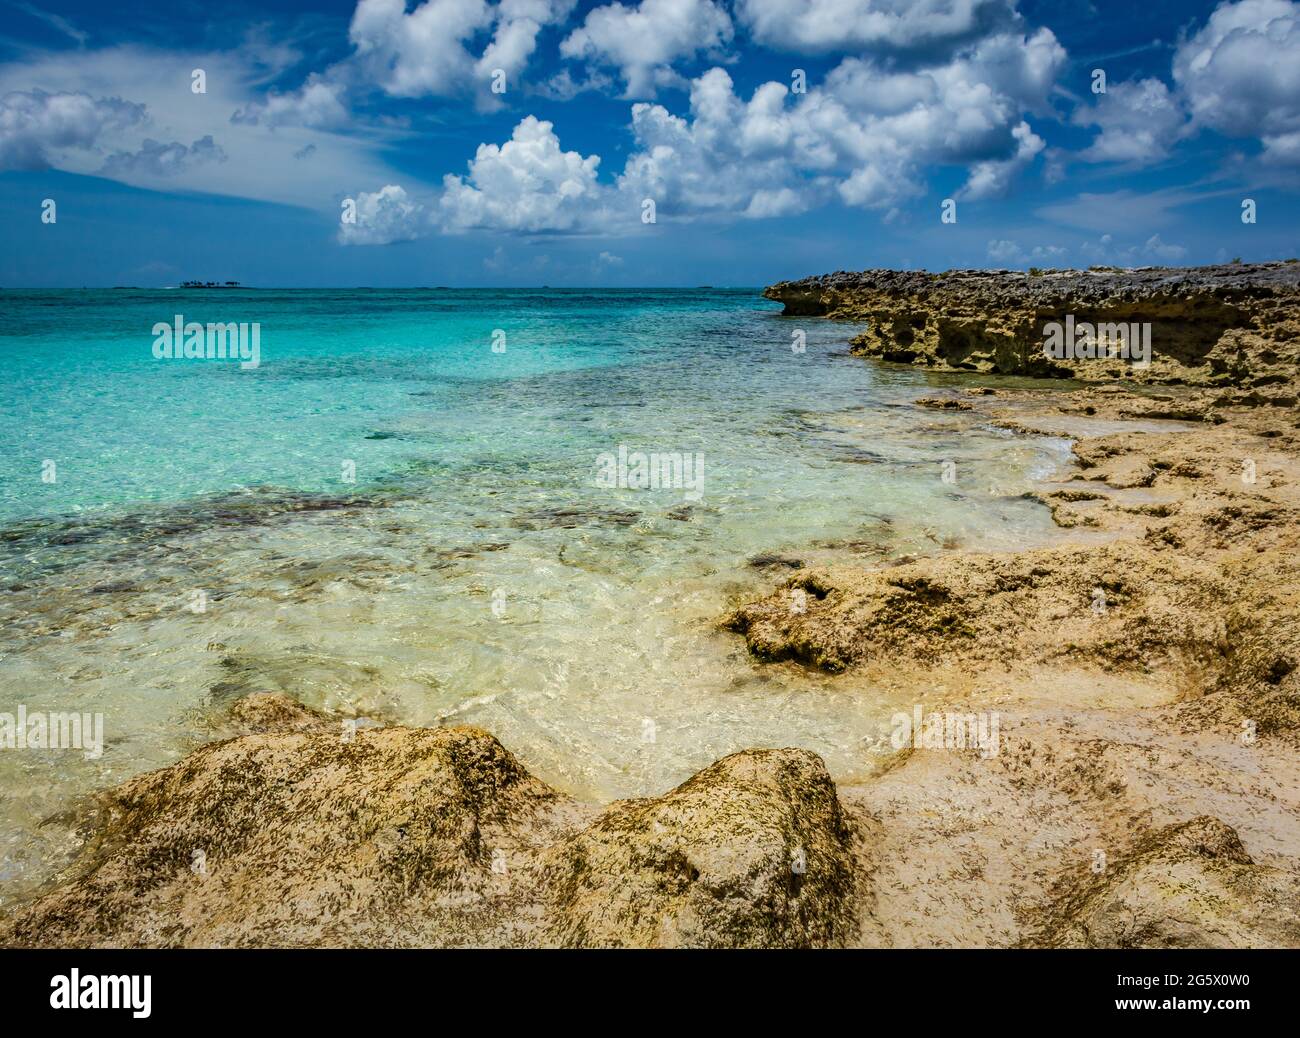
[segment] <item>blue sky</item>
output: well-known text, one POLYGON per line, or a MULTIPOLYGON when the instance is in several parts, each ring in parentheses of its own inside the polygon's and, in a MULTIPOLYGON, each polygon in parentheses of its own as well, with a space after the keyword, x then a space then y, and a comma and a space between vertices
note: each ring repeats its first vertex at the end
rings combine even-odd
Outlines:
POLYGON ((1136 265, 1279 259, 1300 254, 1300 2, 1245 0, 1233 3, 1006 0, 407 0, 317 0, 311 3, 0 2, 0 286, 164 286, 192 277, 267 286, 753 285, 841 268, 1136 265), (941 222, 943 200, 956 201, 956 223, 941 222), (1255 200, 1256 223, 1240 219, 1245 198, 1255 200), (57 221, 42 222, 43 200, 54 199, 57 221))

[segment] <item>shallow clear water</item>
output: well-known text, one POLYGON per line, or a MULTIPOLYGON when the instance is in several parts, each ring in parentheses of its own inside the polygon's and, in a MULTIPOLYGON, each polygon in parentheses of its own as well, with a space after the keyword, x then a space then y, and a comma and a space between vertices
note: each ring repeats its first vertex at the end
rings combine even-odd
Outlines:
POLYGON ((762 552, 793 554, 810 562, 847 546, 868 561, 942 546, 1017 547, 1053 536, 1046 510, 1018 496, 1065 457, 1063 441, 1014 437, 961 413, 936 413, 912 405, 937 379, 849 357, 850 325, 784 318, 754 291, 226 291, 0 292, 0 563, 3 567, 0 709, 101 711, 107 742, 98 760, 74 751, 0 750, 0 898, 25 892, 64 859, 74 841, 57 817, 81 794, 174 760, 216 732, 229 701, 254 690, 284 690, 313 707, 408 724, 475 723, 493 732, 540 777, 578 796, 599 799, 661 792, 727 752, 758 745, 800 745, 821 753, 838 779, 869 769, 881 723, 897 704, 860 681, 752 663, 738 637, 716 629, 727 607, 764 592, 789 572, 747 564, 762 552), (189 321, 259 321, 261 366, 248 371, 227 360, 155 360, 151 327, 180 313, 189 321), (682 489, 606 489, 598 484, 598 457, 622 445, 633 451, 700 452, 704 466, 699 501, 682 489), (941 480, 944 460, 957 462, 957 483, 941 480), (806 333, 806 351, 791 350, 793 331, 806 333), (505 331, 505 352, 492 351, 494 330, 505 331))

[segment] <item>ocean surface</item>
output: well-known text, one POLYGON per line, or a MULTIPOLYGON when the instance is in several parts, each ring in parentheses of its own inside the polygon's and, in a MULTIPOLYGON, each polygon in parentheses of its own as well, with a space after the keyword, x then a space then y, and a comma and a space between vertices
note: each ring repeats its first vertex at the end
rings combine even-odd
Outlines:
POLYGON ((80 711, 103 714, 104 751, 0 749, 0 905, 33 890, 76 849, 72 810, 84 794, 173 761, 220 734, 228 705, 249 691, 276 690, 345 716, 418 725, 472 723, 488 729, 548 783, 591 801, 662 792, 724 754, 751 746, 805 746, 823 755, 837 780, 867 773, 880 757, 882 726, 901 704, 858 679, 753 663, 738 636, 718 630, 718 617, 790 575, 788 568, 750 564, 765 553, 816 560, 848 549, 867 563, 944 547, 1016 548, 1054 537, 1047 510, 1021 495, 1066 460, 1064 441, 1013 436, 964 413, 940 413, 913 405, 945 378, 863 361, 846 352, 853 324, 786 318, 755 290, 228 290, 0 291, 0 621, 0 712, 80 711), (154 325, 184 322, 257 322, 261 363, 154 357, 154 325), (619 448, 701 461, 699 488, 603 486, 601 472, 619 448))

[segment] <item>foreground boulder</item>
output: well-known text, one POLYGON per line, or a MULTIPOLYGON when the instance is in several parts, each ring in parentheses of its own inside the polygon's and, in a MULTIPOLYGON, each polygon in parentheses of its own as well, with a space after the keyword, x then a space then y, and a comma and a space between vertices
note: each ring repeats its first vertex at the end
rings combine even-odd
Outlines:
POLYGON ((420 912, 442 924, 445 940, 470 939, 499 920, 510 893, 509 877, 492 872, 492 864, 527 846, 535 828, 558 798, 487 733, 471 728, 361 730, 349 739, 337 724, 312 729, 252 735, 203 747, 176 765, 135 778, 103 796, 103 816, 81 874, 15 915, 0 934, 5 944, 72 946, 117 945, 296 945, 416 942, 423 925, 408 933, 406 924, 420 912))
POLYGON ((565 841, 553 857, 549 875, 559 899, 555 936, 558 943, 571 946, 818 947, 844 944, 851 935, 855 881, 851 830, 823 761, 811 752, 787 749, 746 751, 724 758, 663 797, 617 803, 585 829, 565 841))
POLYGON ((0 921, 0 946, 534 946, 548 944, 755 946, 836 944, 843 942, 853 876, 848 831, 831 781, 819 757, 799 750, 749 751, 722 760, 662 798, 617 804, 584 829, 599 809, 563 797, 534 777, 488 733, 474 728, 359 727, 328 721, 276 693, 242 699, 232 711, 233 723, 250 734, 205 746, 171 767, 137 777, 103 795, 82 860, 53 889, 0 921))

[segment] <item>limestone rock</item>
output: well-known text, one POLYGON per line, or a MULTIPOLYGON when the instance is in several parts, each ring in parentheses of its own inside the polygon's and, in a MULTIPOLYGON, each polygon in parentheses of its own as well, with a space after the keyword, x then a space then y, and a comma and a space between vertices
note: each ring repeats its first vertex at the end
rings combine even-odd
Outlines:
POLYGON ((559 900, 553 939, 568 946, 817 947, 840 945, 850 937, 855 881, 851 827, 840 807, 835 788, 820 758, 806 750, 748 750, 722 759, 661 798, 618 803, 555 851, 549 872, 559 900))
POLYGON ((1131 854, 1112 866, 1083 893, 1067 900, 1047 928, 1044 943, 1065 947, 1182 948, 1300 947, 1300 876, 1253 863, 1234 830, 1214 817, 1202 816, 1184 823, 1165 827, 1142 840, 1131 854))
POLYGON ((350 742, 332 725, 326 730, 263 733, 207 745, 173 766, 134 778, 103 796, 104 817, 79 874, 0 924, 0 942, 7 945, 100 946, 220 946, 420 943, 430 926, 408 925, 419 916, 438 924, 443 943, 459 943, 492 922, 510 893, 508 877, 493 873, 492 865, 531 840, 544 812, 558 799, 491 736, 474 728, 360 730, 350 742), (458 911, 458 899, 474 909, 473 919, 458 911))
POLYGON ((1264 387, 1293 381, 1300 358, 1300 262, 1176 268, 1101 269, 1034 272, 963 270, 942 272, 875 270, 836 273, 774 284, 763 295, 784 304, 786 315, 825 316, 869 322, 853 343, 853 352, 863 356, 948 370, 1100 380, 1119 377, 1146 382, 1264 387), (1151 366, 1138 369, 1119 359, 1059 359, 1044 355, 1044 325, 1068 317, 1094 324, 1150 324, 1151 366))
POLYGON ((506 946, 569 945, 816 946, 848 941, 856 876, 848 826, 826 769, 819 757, 801 749, 746 751, 721 760, 663 797, 617 804, 584 829, 598 809, 570 801, 535 778, 489 734, 474 728, 342 727, 277 695, 248 696, 231 710, 238 724, 262 731, 202 747, 175 765, 133 779, 102 795, 91 837, 77 866, 44 894, 0 920, 0 946, 506 946))

